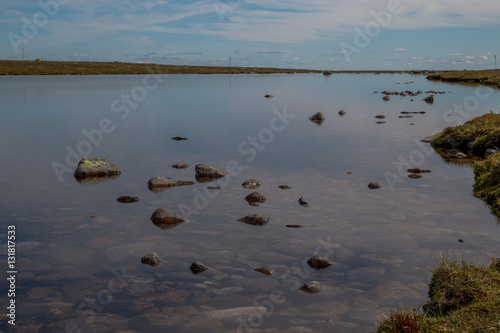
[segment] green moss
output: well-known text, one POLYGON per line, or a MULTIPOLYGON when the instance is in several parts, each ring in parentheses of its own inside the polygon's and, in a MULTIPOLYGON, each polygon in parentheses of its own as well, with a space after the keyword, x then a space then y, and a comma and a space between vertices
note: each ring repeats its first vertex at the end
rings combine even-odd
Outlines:
POLYGON ((491 206, 492 211, 497 215, 500 215, 500 153, 489 156, 486 160, 476 163, 474 166, 474 177, 475 181, 473 189, 475 196, 482 199, 491 206))
POLYGON ((451 261, 444 257, 434 271, 429 287, 429 300, 424 306, 425 311, 413 309, 407 310, 396 310, 377 326, 376 332, 398 333, 403 332, 407 333, 426 332, 500 332, 500 259, 494 257, 490 266, 482 264, 471 264, 463 260, 459 261, 451 261))

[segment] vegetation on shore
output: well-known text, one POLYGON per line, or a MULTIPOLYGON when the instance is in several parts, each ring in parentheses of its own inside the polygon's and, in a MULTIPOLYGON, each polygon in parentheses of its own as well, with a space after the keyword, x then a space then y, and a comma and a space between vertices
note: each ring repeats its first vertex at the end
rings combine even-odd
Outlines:
POLYGON ((486 160, 475 163, 474 168, 474 177, 475 181, 473 189, 475 196, 482 199, 490 206, 491 210, 496 216, 500 216, 500 153, 496 153, 488 157, 486 160))
POLYGON ((432 73, 427 76, 427 79, 432 80, 439 80, 445 82, 473 83, 476 83, 493 86, 500 87, 500 69, 491 69, 493 70, 488 70, 470 71, 466 70, 460 71, 447 71, 436 73, 432 73))
POLYGON ((395 310, 375 328, 377 333, 420 333, 443 332, 500 332, 500 258, 493 258, 491 265, 479 263, 474 265, 464 260, 451 260, 444 256, 433 271, 428 293, 429 300, 421 309, 395 310))

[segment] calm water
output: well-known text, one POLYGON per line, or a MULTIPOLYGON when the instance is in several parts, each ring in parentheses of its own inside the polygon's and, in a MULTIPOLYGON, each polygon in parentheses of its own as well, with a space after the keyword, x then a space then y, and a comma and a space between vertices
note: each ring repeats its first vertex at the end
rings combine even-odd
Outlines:
MULTIPOLYGON (((498 110, 500 93, 476 87, 429 82, 422 76, 398 75, 336 75, 329 77, 314 75, 219 75, 122 76, 0 77, 1 122, 0 127, 1 244, 4 254, 7 250, 7 225, 16 225, 16 327, 29 332, 115 331, 160 332, 258 332, 273 328, 277 331, 299 326, 318 332, 370 332, 381 317, 402 304, 415 307, 426 302, 427 283, 439 252, 481 260, 500 255, 498 245, 500 234, 496 219, 482 202, 472 196, 473 172, 467 164, 446 162, 426 144, 415 143, 435 131, 468 119, 458 115, 444 116, 455 104, 466 104, 471 117, 498 110), (156 176, 195 181, 194 165, 204 162, 224 170, 229 163, 239 166, 236 172, 215 183, 201 183, 152 193, 146 186, 149 179, 156 176), (72 176, 78 153, 105 158, 122 168, 122 176, 97 184, 80 184, 72 176), (185 223, 165 231, 150 222, 152 212, 162 206, 189 218, 185 223), (264 184, 257 190, 268 198, 260 207, 249 206, 243 197, 252 192, 240 186, 248 178, 258 178, 264 184), (421 101, 427 94, 382 100, 382 90, 443 91, 432 105, 421 101), (236 221, 238 217, 261 212, 271 217, 270 223, 259 228, 236 221), (316 272, 304 263, 316 253, 329 257, 335 265, 316 272), (408 179, 406 161, 433 171, 419 179, 408 179), (320 281, 326 290, 313 296, 298 290, 307 281, 320 281), (140 257, 155 251, 162 262, 155 268, 141 264, 140 257), (231 314, 214 310, 264 306, 268 311, 260 316, 241 309, 231 314), (192 275, 188 267, 196 259, 210 267, 200 275, 192 275), (307 119, 320 109, 327 118, 321 127, 307 119), (115 199, 123 195, 139 196, 139 203, 120 204, 115 199), (411 118, 399 118, 401 111, 426 111, 411 118), (252 270, 260 266, 274 269, 273 277, 252 270), (179 162, 190 163, 190 167, 180 171, 169 166, 179 162), (367 184, 373 181, 383 185, 379 190, 369 190, 367 184), (297 201, 303 195, 310 207, 301 207, 297 201), (375 115, 385 115, 384 124, 377 124, 375 115), (173 141, 174 136, 189 137, 188 141, 173 141), (287 228, 288 223, 304 225, 299 229, 287 228), (205 189, 217 185, 224 187, 219 191, 205 189), (289 191, 277 188, 283 184, 290 185, 289 191), (346 116, 337 115, 342 108, 346 116)), ((8 317, 1 316, 2 329, 9 330, 8 317)), ((4 306, 10 301, 5 291, 0 297, 4 306)), ((7 259, 2 257, 2 267, 7 271, 7 259)))

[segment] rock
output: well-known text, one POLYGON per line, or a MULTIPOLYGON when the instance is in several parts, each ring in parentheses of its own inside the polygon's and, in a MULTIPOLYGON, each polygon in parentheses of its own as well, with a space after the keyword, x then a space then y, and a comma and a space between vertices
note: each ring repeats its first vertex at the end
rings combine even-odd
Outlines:
POLYGON ((304 227, 303 225, 289 224, 284 227, 291 228, 300 228, 304 227))
POLYGON ((121 173, 120 169, 115 165, 104 159, 97 158, 93 157, 85 157, 79 161, 77 168, 73 176, 78 179, 90 177, 102 177, 116 175, 120 175, 121 173))
POLYGON ((34 61, 38 62, 42 62, 45 61, 41 58, 38 58, 34 61))
POLYGON ((246 216, 242 218, 238 219, 238 221, 245 222, 244 223, 257 226, 262 226, 266 224, 270 221, 270 217, 266 215, 262 214, 254 214, 252 215, 246 216))
POLYGON ((279 189, 290 189, 292 188, 287 185, 281 185, 277 187, 281 188, 279 189))
POLYGON ((332 265, 333 263, 331 260, 325 257, 316 254, 307 261, 308 265, 314 269, 317 270, 324 269, 332 265))
POLYGON ((422 175, 414 173, 411 174, 407 176, 410 178, 415 179, 423 178, 422 177, 422 175))
POLYGON ((134 196, 122 196, 118 198, 117 197, 117 201, 121 203, 129 203, 138 202, 140 199, 138 197, 134 196))
POLYGON ((408 169, 407 172, 412 173, 430 173, 431 171, 432 170, 417 168, 411 168, 413 169, 408 169))
POLYGON ((305 291, 303 292, 314 294, 319 293, 324 290, 324 289, 323 285, 319 282, 315 281, 310 281, 301 286, 300 290, 305 291))
POLYGON ((246 196, 245 199, 247 201, 250 203, 263 203, 266 201, 266 197, 262 194, 258 192, 253 192, 246 196))
POLYGON ((383 119, 386 117, 383 115, 378 115, 376 116, 375 117, 375 118, 379 119, 383 119))
POLYGON ((461 158, 459 159, 467 157, 467 155, 461 152, 460 152, 454 155, 456 156, 454 157, 461 158))
POLYGON ((142 257, 141 260, 142 263, 145 264, 149 265, 153 267, 157 267, 159 265, 160 261, 160 260, 157 254, 153 252, 154 253, 151 253, 142 257))
POLYGON ((333 74, 333 72, 329 71, 324 71, 323 74, 325 76, 329 76, 333 74))
POLYGON ((434 96, 432 95, 430 95, 425 98, 423 100, 428 103, 431 104, 434 102, 434 96))
POLYGON ((499 149, 495 147, 495 149, 487 149, 485 153, 485 157, 487 157, 496 153, 500 152, 500 150, 499 149))
POLYGON ((161 177, 153 177, 155 178, 151 178, 148 182, 148 187, 151 191, 151 189, 160 188, 167 188, 177 186, 183 186, 196 184, 194 182, 190 181, 176 181, 169 178, 161 177))
POLYGON ((387 122, 383 121, 378 121, 375 123, 380 124, 384 124, 387 122))
POLYGON ((383 97, 384 102, 385 101, 389 101, 391 98, 390 97, 386 95, 386 96, 383 97))
POLYGON ((173 168, 180 169, 184 169, 189 167, 189 164, 185 163, 179 163, 172 165, 173 168))
POLYGON ((337 113, 341 116, 343 116, 347 113, 343 110, 341 110, 337 113))
POLYGON ((175 137, 174 137, 171 139, 177 141, 188 140, 188 138, 177 136, 175 137))
POLYGON ((243 187, 247 189, 256 189, 262 185, 261 181, 260 181, 257 179, 250 179, 241 184, 243 187))
POLYGON ((204 164, 197 164, 195 168, 196 176, 198 177, 215 178, 219 178, 223 177, 227 174, 225 171, 219 170, 211 166, 204 164))
POLYGON ((189 269, 191 270, 193 274, 199 274, 207 270, 208 268, 207 266, 202 263, 198 261, 194 261, 191 265, 189 269))
POLYGON ((410 115, 403 115, 399 116, 399 118, 411 118, 414 116, 410 115))
POLYGON ((373 189, 371 190, 375 189, 379 189, 381 186, 381 185, 375 182, 371 182, 368 184, 368 188, 373 189))
POLYGON ((178 225, 185 221, 181 216, 170 210, 163 208, 159 208, 154 211, 151 217, 151 219, 154 224, 162 229, 168 229, 178 225))
POLYGON ((309 120, 320 124, 326 119, 321 111, 320 111, 313 115, 314 116, 309 117, 309 120))
POLYGON ((308 202, 302 197, 300 197, 298 201, 301 206, 305 207, 309 206, 308 202))
POLYGON ((274 96, 272 95, 268 94, 264 96, 267 98, 271 98, 274 96))
POLYGON ((210 190, 220 190, 222 189, 221 186, 207 186, 206 188, 210 190))
POLYGON ((261 268, 255 268, 254 271, 259 272, 266 275, 270 276, 274 274, 274 273, 271 269, 263 267, 259 267, 261 268))

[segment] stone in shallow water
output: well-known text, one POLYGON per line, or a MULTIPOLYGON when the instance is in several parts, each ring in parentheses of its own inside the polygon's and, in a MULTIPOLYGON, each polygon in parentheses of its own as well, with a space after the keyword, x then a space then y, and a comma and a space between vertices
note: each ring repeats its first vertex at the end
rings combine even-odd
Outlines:
POLYGON ((148 182, 148 187, 151 191, 151 189, 160 188, 167 188, 177 186, 183 186, 196 184, 194 182, 190 181, 178 181, 163 177, 153 177, 155 178, 151 178, 148 182))
POLYGON ((263 203, 266 201, 266 197, 262 194, 258 192, 255 192, 251 193, 245 197, 245 200, 250 203, 263 203))
POLYGON ((153 267, 157 267, 159 265, 160 261, 160 260, 157 254, 153 252, 154 253, 149 253, 149 254, 142 257, 141 260, 142 263, 145 264, 149 265, 153 267))
POLYGON ((261 268, 255 268, 254 271, 259 272, 261 273, 269 276, 273 275, 274 272, 271 269, 263 267, 259 267, 261 268))
POLYGON ((162 229, 168 229, 173 227, 185 221, 181 216, 170 210, 163 208, 159 208, 155 210, 151 217, 151 219, 154 224, 162 229))
POLYGON ((190 269, 193 274, 199 274, 207 270, 208 268, 207 266, 202 263, 198 261, 195 261, 191 264, 190 269))
POLYGON ((173 168, 180 169, 184 169, 189 167, 189 164, 187 163, 179 163, 172 165, 173 168))
POLYGON ((331 260, 325 257, 316 254, 307 261, 308 265, 314 269, 317 270, 324 269, 332 265, 333 263, 331 260))
POLYGON ((138 197, 134 196, 122 196, 118 198, 117 197, 117 201, 121 203, 131 203, 138 202, 140 199, 138 197))
POLYGON ((304 291, 304 292, 313 294, 318 293, 319 293, 324 290, 324 289, 323 285, 319 282, 315 281, 310 281, 301 286, 300 290, 304 291))
POLYGON ((278 186, 280 189, 291 189, 291 187, 287 185, 282 185, 278 186))
POLYGON ((270 217, 266 215, 262 214, 252 214, 254 215, 249 215, 239 219, 237 220, 248 224, 249 224, 257 226, 262 226, 266 224, 270 221, 270 217))
POLYGON ((375 182, 371 182, 368 184, 368 188, 373 189, 371 190, 375 189, 379 189, 381 186, 381 185, 375 182))
POLYGON ((115 165, 107 160, 93 157, 85 157, 80 160, 73 176, 78 179, 90 177, 101 177, 121 174, 120 169, 115 165))
POLYGON ((248 189, 255 189, 261 186, 263 184, 257 179, 250 179, 246 181, 241 185, 245 188, 248 189))
POLYGON ((309 203, 302 197, 300 197, 298 201, 301 206, 305 207, 309 206, 309 203))
POLYGON ((227 174, 225 171, 219 170, 211 166, 204 164, 197 164, 195 168, 196 176, 198 177, 215 178, 219 178, 223 177, 227 174))

